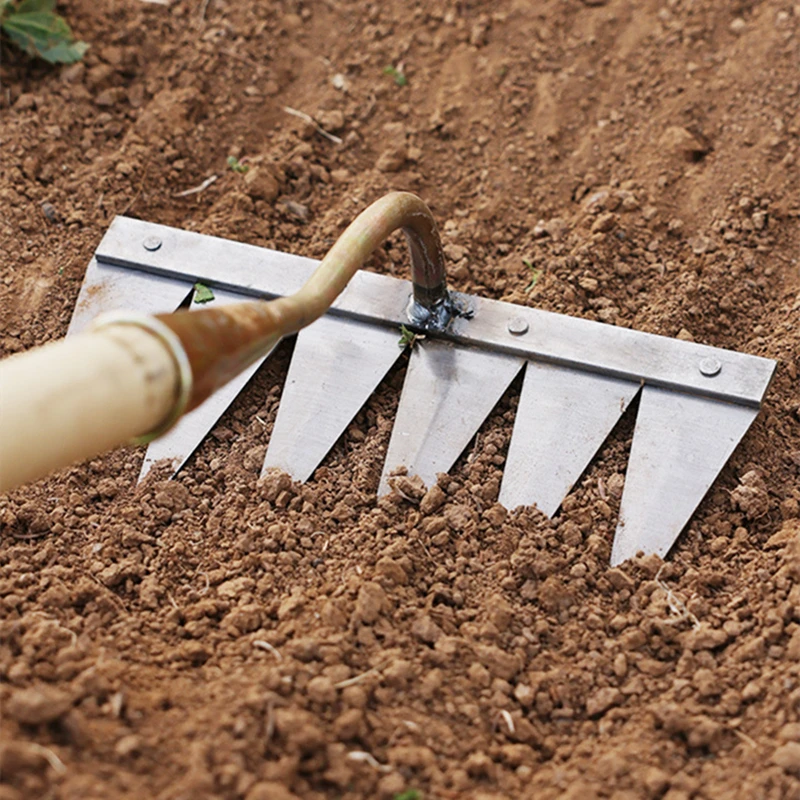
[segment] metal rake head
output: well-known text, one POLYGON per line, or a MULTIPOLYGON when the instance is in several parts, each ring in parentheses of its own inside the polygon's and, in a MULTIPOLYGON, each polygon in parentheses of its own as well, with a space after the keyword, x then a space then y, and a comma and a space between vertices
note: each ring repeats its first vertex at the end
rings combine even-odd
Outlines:
MULTIPOLYGON (((639 407, 611 558, 615 565, 641 551, 665 556, 756 416, 776 366, 771 360, 473 296, 452 295, 463 312, 421 346, 412 350, 378 493, 387 493, 389 471, 403 465, 429 485, 450 469, 515 377, 524 370, 523 384, 498 501, 509 508, 533 504, 552 517, 628 406, 639 395, 639 407)), ((279 468, 301 482, 308 479, 396 361, 400 325, 421 329, 425 322, 415 317, 410 282, 362 271, 358 272, 327 314, 299 332, 263 469, 279 468)), ((175 310, 197 282, 213 288, 216 304, 293 294, 308 279, 318 263, 314 260, 119 216, 110 226, 87 270, 68 334, 81 332, 98 313, 123 308, 149 313, 175 310)), ((144 477, 156 461, 170 458, 177 473, 269 353, 249 367, 148 447, 140 478, 144 477)))

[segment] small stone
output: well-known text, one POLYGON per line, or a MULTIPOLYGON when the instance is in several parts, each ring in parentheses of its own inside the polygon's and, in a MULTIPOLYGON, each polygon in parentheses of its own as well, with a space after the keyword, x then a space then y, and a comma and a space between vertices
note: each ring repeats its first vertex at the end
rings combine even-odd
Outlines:
POLYGON ((597 291, 599 284, 597 280, 587 276, 583 276, 578 281, 578 285, 585 291, 589 293, 593 293, 597 291))
POLYGON ((615 214, 610 212, 606 212, 599 215, 597 219, 593 223, 590 230, 595 233, 599 232, 604 233, 612 230, 616 223, 617 218, 615 214))
POLYGON ((438 484, 434 484, 425 494, 420 501, 420 511, 426 515, 432 514, 442 506, 446 500, 446 494, 438 484))
POLYGON ((387 579, 396 585, 400 586, 408 583, 408 575, 401 565, 396 561, 389 557, 383 557, 376 563, 376 574, 387 579))
POLYGON ((433 645, 444 635, 442 629, 427 615, 422 615, 412 623, 411 634, 421 641, 427 644, 433 645))
POLYGON ((375 166, 380 172, 389 173, 394 173, 400 171, 406 163, 408 152, 406 146, 393 146, 383 151, 377 160, 375 166))
POLYGON ((716 244, 713 240, 706 236, 701 234, 692 237, 688 240, 688 244, 695 255, 701 255, 714 252, 717 248, 716 244))
POLYGON ((331 679, 323 675, 319 675, 311 679, 307 685, 306 692, 308 698, 314 702, 327 706, 333 704, 336 700, 337 692, 331 679))
POLYGON ((249 196, 254 199, 259 199, 271 203, 276 200, 280 192, 280 184, 272 170, 266 166, 258 166, 250 169, 244 174, 244 182, 246 191, 249 196))
POLYGON ((48 222, 53 223, 57 222, 58 218, 58 213, 52 203, 46 201, 41 204, 41 207, 44 215, 48 222))
POLYGON ((290 476, 283 472, 276 470, 271 470, 257 481, 257 489, 261 498, 269 502, 274 502, 282 491, 286 491, 291 489, 292 483, 290 476))
POLYGON ((749 520, 758 519, 765 516, 769 513, 769 496, 766 485, 762 477, 754 470, 750 470, 741 477, 740 484, 732 491, 730 496, 732 508, 742 510, 749 520))
POLYGON ((356 738, 363 734, 364 726, 364 713, 361 708, 348 708, 341 713, 334 721, 333 728, 336 738, 342 741, 356 738))
POLYGON ((302 222, 307 222, 310 217, 310 211, 308 206, 289 199, 283 199, 282 204, 288 213, 302 222))
POLYGON ((375 622, 384 610, 388 602, 386 594, 382 587, 378 583, 372 582, 366 582, 361 587, 357 597, 353 614, 353 618, 356 623, 371 624, 375 622))
POLYGON ((786 647, 785 654, 786 658, 795 661, 800 661, 800 627, 794 631, 789 642, 786 647))
POLYGON ((64 692, 49 686, 43 686, 19 690, 13 693, 5 705, 4 711, 7 716, 22 724, 31 725, 47 724, 61 718, 72 706, 72 698, 64 692))
POLYGON ((114 748, 116 754, 121 757, 124 758, 137 753, 141 750, 141 745, 142 743, 140 737, 133 734, 129 734, 122 737, 118 740, 114 748))
POLYGON ((322 111, 317 114, 317 120, 321 128, 327 132, 332 133, 336 133, 342 130, 345 125, 345 117, 343 112, 338 109, 327 111, 322 111))
POLYGON ((778 747, 774 752, 771 758, 771 762, 782 768, 786 772, 791 773, 796 775, 800 774, 800 742, 791 741, 778 747))
POLYGON ((659 140, 661 150, 688 162, 695 162, 701 159, 709 150, 708 146, 687 130, 679 126, 671 126, 666 129, 659 140))
POLYGON ((686 639, 686 647, 692 651, 707 650, 712 650, 723 646, 729 642, 729 635, 723 630, 719 629, 715 629, 706 623, 702 623, 699 627, 688 632, 686 639))
POLYGON ((13 104, 14 108, 19 111, 32 110, 36 109, 38 104, 37 99, 33 94, 27 93, 22 93, 13 104))
POLYGON ((474 522, 471 509, 468 506, 460 504, 451 504, 446 507, 444 511, 444 516, 448 524, 454 531, 463 532, 474 522))
POLYGON ((690 331, 685 328, 681 328, 676 337, 678 339, 682 341, 693 342, 695 341, 694 337, 690 331))
POLYGON ((620 705, 623 701, 624 697, 620 691, 614 687, 605 687, 600 689, 587 699, 586 704, 586 711, 588 716, 593 717, 602 715, 612 707, 620 705))
POLYGON ((426 489, 423 481, 419 476, 397 475, 389 478, 388 482, 391 489, 405 499, 414 503, 419 503, 426 494, 426 489))
POLYGON ((780 742, 800 742, 800 722, 792 722, 784 725, 778 733, 777 737, 780 742))
POLYGON ((622 570, 618 568, 608 569, 606 573, 606 577, 612 585, 617 591, 626 590, 632 591, 635 586, 635 582, 622 570))
POLYGON ((784 522, 779 530, 768 539, 765 546, 767 549, 780 548, 785 546, 793 542, 800 540, 800 519, 789 519, 784 522))
POLYGON ((474 648, 479 661, 489 670, 492 675, 509 681, 519 672, 522 666, 521 659, 516 655, 508 653, 500 648, 493 645, 476 644, 474 648))
POLYGON ((670 782, 670 777, 668 773, 658 767, 652 766, 647 768, 644 774, 643 781, 644 785, 648 792, 648 797, 661 797, 669 786, 670 782))
POLYGON ((742 34, 746 28, 747 25, 744 19, 740 17, 736 17, 738 18, 733 19, 729 25, 729 29, 733 34, 738 35, 742 34))
POLYGON ((232 579, 224 582, 217 587, 217 595, 224 599, 237 599, 254 588, 255 582, 253 579, 246 576, 232 579))
POLYGON ((298 796, 293 793, 282 784, 270 781, 257 783, 251 787, 245 796, 245 800, 301 800, 298 796))

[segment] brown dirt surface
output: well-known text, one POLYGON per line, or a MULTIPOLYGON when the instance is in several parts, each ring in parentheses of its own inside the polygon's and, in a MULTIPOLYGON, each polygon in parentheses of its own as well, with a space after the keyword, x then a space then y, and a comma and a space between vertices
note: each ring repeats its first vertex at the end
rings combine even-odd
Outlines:
MULTIPOLYGON (((375 500, 377 476, 402 378, 402 367, 390 375, 307 485, 258 473, 291 351, 287 344, 258 374, 175 481, 135 483, 143 452, 129 448, 75 467, 0 498, 0 799, 312 800, 398 797, 583 799, 800 798, 800 195, 800 6, 790 0, 493 0, 228 2, 73 0, 61 10, 91 48, 82 64, 52 69, 4 48, 0 68, 0 352, 10 354, 64 335, 86 265, 115 213, 320 258, 355 214, 389 189, 410 189, 429 202, 440 224, 456 289, 775 358, 780 363, 762 412, 665 563, 652 556, 607 569, 633 420, 625 418, 552 521, 532 509, 509 513, 495 502, 519 386, 511 388, 456 468, 426 493, 375 500), (307 113, 343 142, 334 143, 283 107, 307 113), (220 178, 201 193, 177 197, 214 173, 220 178), (230 154, 251 166, 247 176, 226 167, 230 154), (383 69, 391 64, 407 77, 402 87, 383 69)), ((403 242, 392 238, 369 268, 405 277, 408 267, 403 242)))

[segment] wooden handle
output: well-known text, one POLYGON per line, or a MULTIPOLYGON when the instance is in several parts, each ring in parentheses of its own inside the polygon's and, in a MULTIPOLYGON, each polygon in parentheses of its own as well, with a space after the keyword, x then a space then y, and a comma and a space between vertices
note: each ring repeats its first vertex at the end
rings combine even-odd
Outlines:
POLYGON ((6 491, 70 463, 88 458, 157 429, 174 409, 181 386, 178 366, 170 349, 152 332, 132 324, 113 324, 0 361, 0 491, 6 491))

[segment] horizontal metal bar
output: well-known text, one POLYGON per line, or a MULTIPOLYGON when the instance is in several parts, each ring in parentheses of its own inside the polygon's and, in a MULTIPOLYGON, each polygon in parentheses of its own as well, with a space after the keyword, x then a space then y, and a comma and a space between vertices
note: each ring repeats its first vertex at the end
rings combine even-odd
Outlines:
MULTIPOLYGON (((661 387, 755 407, 759 407, 777 366, 773 360, 480 297, 461 295, 474 312, 470 319, 458 318, 442 336, 457 342, 661 387)), ((270 298, 297 292, 320 262, 312 259, 118 216, 98 246, 96 257, 100 261, 168 277, 179 278, 255 297, 270 298)), ((411 282, 360 270, 334 304, 331 313, 391 327, 412 326, 406 312, 411 294, 411 282)))

